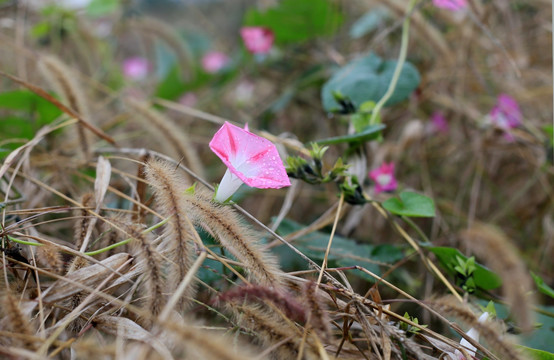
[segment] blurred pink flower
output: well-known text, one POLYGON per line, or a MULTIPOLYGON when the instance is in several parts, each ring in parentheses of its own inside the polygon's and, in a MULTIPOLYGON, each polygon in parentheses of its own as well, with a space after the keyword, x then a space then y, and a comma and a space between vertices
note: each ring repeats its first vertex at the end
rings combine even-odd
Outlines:
POLYGON ((197 104, 198 100, 197 95, 192 92, 186 92, 179 98, 178 102, 183 105, 191 107, 193 107, 197 104))
POLYGON ((437 111, 432 114, 431 119, 431 127, 434 133, 435 132, 444 133, 442 134, 448 133, 449 129, 449 126, 445 118, 441 112, 437 111))
POLYGON ((393 191, 397 189, 397 181, 394 176, 394 170, 395 166, 394 163, 383 163, 379 168, 374 170, 370 171, 369 175, 371 179, 375 182, 375 192, 378 193, 384 192, 393 191))
POLYGON ((492 123, 503 130, 508 131, 513 128, 518 127, 521 123, 522 119, 522 115, 518 104, 516 100, 510 96, 506 94, 500 94, 497 99, 497 103, 493 108, 490 113, 490 118, 492 123))
POLYGON ((228 64, 230 60, 228 56, 222 52, 214 51, 210 51, 203 56, 201 61, 202 67, 205 72, 213 74, 218 72, 222 69, 228 64))
POLYGON ((266 139, 249 132, 247 126, 243 129, 227 122, 216 132, 209 144, 211 149, 224 163, 228 168, 217 189, 215 200, 223 203, 230 198, 243 183, 249 186, 263 189, 270 188, 276 189, 292 185, 291 184, 282 161, 274 144, 266 139))
POLYGON ((445 9, 456 12, 461 10, 467 7, 467 0, 433 0, 433 5, 434 5, 439 8, 445 9))
POLYGON ((240 31, 241 36, 248 51, 254 54, 267 54, 271 49, 273 45, 274 39, 274 35, 273 31, 267 28, 261 27, 242 27, 240 31))
POLYGON ((145 79, 148 74, 150 70, 150 64, 146 58, 140 57, 132 57, 124 60, 123 65, 123 72, 124 76, 132 80, 141 80, 145 79))

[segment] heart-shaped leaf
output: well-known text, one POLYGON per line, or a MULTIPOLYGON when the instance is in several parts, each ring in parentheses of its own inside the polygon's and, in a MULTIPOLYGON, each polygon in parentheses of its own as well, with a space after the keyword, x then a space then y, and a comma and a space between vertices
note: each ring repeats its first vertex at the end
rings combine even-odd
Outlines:
MULTIPOLYGON (((334 92, 338 92, 353 102, 357 109, 363 102, 370 101, 378 102, 386 92, 392 79, 397 62, 396 60, 385 60, 372 53, 370 55, 354 60, 335 73, 324 85, 321 93, 323 106, 326 111, 333 111, 340 108, 333 95, 334 92)), ((419 84, 420 80, 420 75, 416 68, 410 63, 406 62, 403 66, 395 89, 392 95, 384 106, 391 106, 407 98, 419 84)))
POLYGON ((387 200, 382 204, 385 209, 394 214, 402 216, 415 217, 435 217, 435 208, 433 200, 426 196, 414 192, 404 191, 399 194, 399 198, 391 198, 387 200))

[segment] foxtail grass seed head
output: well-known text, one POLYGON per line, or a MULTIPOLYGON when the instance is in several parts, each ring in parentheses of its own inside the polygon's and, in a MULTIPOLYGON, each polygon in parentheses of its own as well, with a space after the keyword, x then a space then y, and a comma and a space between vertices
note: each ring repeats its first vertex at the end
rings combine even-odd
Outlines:
POLYGON ((524 263, 506 235, 497 228, 490 225, 482 224, 477 224, 461 233, 462 238, 476 255, 484 260, 486 264, 492 268, 502 279, 502 287, 504 295, 510 307, 512 314, 523 331, 531 331, 533 327, 533 314, 530 306, 535 302, 532 295, 532 280, 524 263))
POLYGON ((283 277, 276 258, 264 249, 260 241, 261 235, 254 231, 241 220, 232 207, 222 205, 213 201, 207 193, 198 189, 194 194, 186 194, 187 213, 196 224, 213 233, 218 241, 238 260, 243 263, 250 279, 255 281, 260 285, 280 289, 283 285, 283 277))
MULTIPOLYGON (((167 256, 171 261, 168 272, 169 287, 167 291, 172 292, 178 285, 186 275, 192 265, 194 248, 193 237, 194 228, 191 228, 189 209, 187 206, 186 188, 183 183, 181 178, 176 174, 176 168, 170 164, 164 161, 152 159, 147 162, 145 168, 145 173, 147 181, 152 185, 157 209, 165 217, 169 219, 166 228, 165 238, 162 245, 167 251, 167 256)), ((182 305, 191 303, 188 299, 192 297, 195 292, 194 286, 190 286, 184 295, 182 305)))

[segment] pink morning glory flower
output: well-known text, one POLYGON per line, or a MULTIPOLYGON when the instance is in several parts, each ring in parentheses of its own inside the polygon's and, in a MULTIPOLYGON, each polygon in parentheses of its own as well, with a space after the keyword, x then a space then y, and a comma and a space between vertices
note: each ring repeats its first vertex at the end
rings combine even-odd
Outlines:
MULTIPOLYGON (((466 359, 463 355, 461 351, 457 350, 453 353, 448 352, 448 357, 452 360, 472 360, 476 353, 477 348, 464 338, 463 337, 460 342, 460 346, 466 349, 467 353, 472 356, 472 359, 466 359)), ((479 333, 475 328, 471 328, 466 334, 472 339, 478 342, 479 340, 479 333)), ((478 318, 478 322, 482 324, 489 318, 489 312, 485 312, 478 318)))
POLYGON ((261 27, 244 27, 240 29, 240 33, 244 43, 247 50, 253 54, 265 54, 269 53, 273 45, 274 39, 274 35, 273 31, 267 28, 261 27))
POLYGON ((449 128, 448 124, 445 118, 441 112, 437 111, 432 114, 431 119, 431 127, 434 132, 442 133, 444 134, 448 132, 449 128))
POLYGON ((371 179, 375 182, 375 192, 378 193, 392 191, 396 190, 397 186, 397 182, 394 176, 394 163, 384 163, 378 168, 370 171, 369 175, 371 179))
POLYGON ((243 183, 249 186, 263 189, 270 188, 276 189, 292 185, 291 184, 275 145, 266 139, 249 132, 247 127, 243 129, 226 122, 216 133, 209 144, 211 150, 227 165, 227 170, 217 189, 215 200, 223 203, 230 198, 243 183))
POLYGON ((467 7, 467 0, 433 0, 433 5, 437 6, 436 7, 444 9, 455 12, 459 11, 467 7))
POLYGON ((132 57, 124 60, 123 65, 123 72, 126 77, 132 80, 141 80, 145 79, 149 72, 150 68, 150 64, 146 58, 140 57, 132 57))
POLYGON ((522 115, 518 104, 516 100, 510 96, 506 94, 502 94, 498 96, 496 105, 493 108, 490 113, 491 122, 500 128, 504 130, 509 130, 518 126, 521 125, 522 115))
POLYGON ((214 51, 210 51, 203 56, 201 61, 202 67, 205 72, 213 74, 218 72, 222 69, 228 64, 230 60, 228 56, 222 52, 214 51))

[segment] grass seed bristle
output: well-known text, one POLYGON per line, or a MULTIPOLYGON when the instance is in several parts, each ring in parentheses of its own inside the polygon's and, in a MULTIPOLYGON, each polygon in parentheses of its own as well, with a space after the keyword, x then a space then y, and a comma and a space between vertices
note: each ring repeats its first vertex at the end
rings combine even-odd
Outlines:
MULTIPOLYGON (((169 286, 168 292, 175 289, 188 272, 192 264, 194 247, 192 236, 193 231, 187 218, 187 212, 185 196, 185 188, 176 173, 176 169, 167 162, 156 160, 152 160, 147 163, 145 168, 146 178, 153 187, 156 205, 160 213, 169 219, 167 226, 166 238, 163 243, 166 247, 167 253, 169 258, 177 266, 172 266, 168 272, 169 286)), ((183 297, 183 306, 186 299, 192 296, 195 292, 194 286, 189 286, 183 297)))
POLYGON ((519 326, 525 331, 531 331, 533 327, 533 319, 531 307, 533 300, 531 295, 532 291, 532 280, 528 274, 526 267, 515 249, 505 234, 498 229, 489 225, 477 224, 467 230, 463 231, 461 236, 478 257, 484 259, 485 263, 493 269, 502 279, 503 285, 502 289, 513 315, 516 319, 519 326))
POLYGON ((161 259, 160 255, 151 244, 150 234, 143 234, 138 224, 127 227, 127 231, 134 238, 133 244, 136 250, 138 258, 146 263, 144 275, 144 286, 142 287, 145 298, 146 306, 151 314, 158 315, 161 311, 166 302, 166 298, 164 292, 164 286, 165 282, 162 272, 161 259))
POLYGON ((0 312, 2 315, 0 322, 2 330, 24 335, 24 336, 12 338, 12 344, 15 346, 19 346, 29 350, 37 350, 37 343, 31 339, 36 335, 36 331, 33 327, 31 320, 20 310, 18 303, 18 299, 8 291, 5 291, 1 296, 1 303, 0 312))
MULTIPOLYGON (((40 57, 38 64, 38 68, 55 92, 61 96, 69 107, 75 111, 84 119, 90 122, 92 119, 90 110, 87 99, 77 79, 76 75, 70 67, 54 56, 45 55, 40 57)), ((90 145, 92 141, 91 135, 84 129, 83 125, 79 123, 77 126, 77 134, 81 148, 87 159, 90 157, 90 145)))
POLYGON ((204 175, 203 167, 197 153, 186 132, 178 127, 172 120, 159 111, 152 108, 146 104, 132 99, 127 99, 126 103, 133 112, 137 119, 148 129, 150 129, 150 133, 158 138, 158 142, 167 153, 176 159, 180 159, 184 157, 184 163, 193 171, 200 176, 204 175))
POLYGON ((430 306, 442 314, 453 317, 460 320, 469 326, 475 328, 480 335, 495 352, 503 359, 523 360, 522 356, 514 346, 498 331, 488 322, 480 323, 477 316, 466 306, 462 305, 455 298, 448 296, 439 299, 435 299, 429 302, 430 306))
POLYGON ((239 260, 243 262, 250 277, 263 286, 277 289, 282 288, 283 284, 281 273, 276 259, 267 251, 263 249, 259 240, 260 236, 249 227, 243 224, 237 214, 231 207, 219 205, 211 200, 208 194, 198 189, 194 195, 186 195, 189 216, 197 223, 201 226, 214 233, 218 241, 234 256, 239 260))

